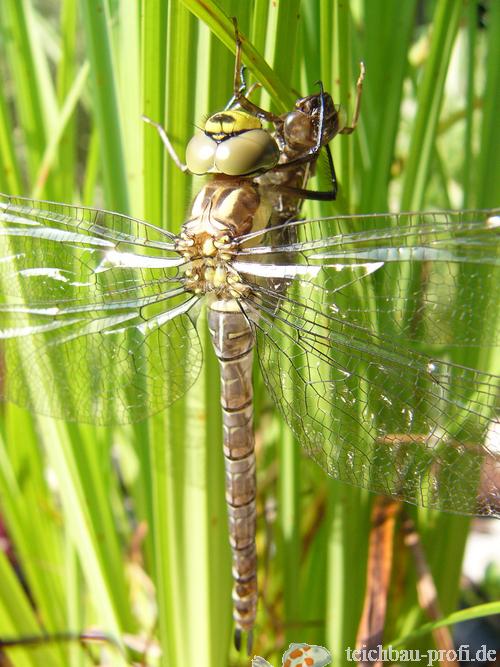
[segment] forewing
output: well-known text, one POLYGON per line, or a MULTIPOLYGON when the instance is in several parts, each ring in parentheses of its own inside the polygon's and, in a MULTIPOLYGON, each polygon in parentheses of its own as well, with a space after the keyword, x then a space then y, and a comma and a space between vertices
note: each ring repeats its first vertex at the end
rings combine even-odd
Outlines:
POLYGON ((43 303, 45 307, 73 301, 80 306, 126 302, 131 294, 134 298, 156 296, 176 282, 177 273, 182 260, 174 250, 174 237, 157 227, 123 215, 94 209, 0 195, 0 278, 4 295, 33 305, 43 303))
POLYGON ((157 412, 185 393, 197 377, 201 363, 201 350, 197 333, 188 313, 196 300, 185 292, 177 270, 183 261, 174 250, 173 238, 154 226, 117 214, 50 203, 7 198, 0 200, 0 244, 3 256, 0 265, 3 300, 0 306, 0 333, 5 371, 0 396, 42 414, 96 424, 137 421, 157 412))
POLYGON ((432 353, 441 353, 448 347, 498 345, 500 336, 496 318, 500 296, 500 211, 465 211, 416 214, 361 216, 302 221, 290 225, 298 241, 281 245, 282 231, 272 229, 242 238, 234 265, 251 284, 275 292, 287 277, 289 286, 296 285, 306 301, 312 301, 326 315, 369 327, 381 335, 418 345, 435 346, 432 353))
MULTIPOLYGON (((480 345, 484 334, 479 325, 483 315, 496 316, 498 281, 498 228, 490 214, 432 214, 424 231, 408 215, 391 228, 369 226, 362 232, 304 240, 304 232, 316 236, 310 221, 302 223, 302 238, 294 245, 241 250, 235 265, 252 292, 246 296, 246 308, 255 325, 259 360, 264 378, 283 415, 307 451, 328 473, 339 480, 425 506, 463 513, 496 514, 500 506, 500 455, 489 443, 496 423, 492 417, 498 398, 498 377, 451 363, 449 354, 459 345, 480 345)), ((496 323, 485 330, 490 343, 496 343, 496 323)), ((359 221, 351 217, 347 222, 353 225, 359 221)))

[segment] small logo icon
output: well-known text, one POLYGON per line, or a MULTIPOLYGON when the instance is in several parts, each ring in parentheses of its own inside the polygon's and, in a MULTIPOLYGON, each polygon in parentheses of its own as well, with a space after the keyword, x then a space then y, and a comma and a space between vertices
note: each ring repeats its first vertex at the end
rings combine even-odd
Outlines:
MULTIPOLYGON (((302 643, 295 643, 290 645, 288 649, 284 654, 282 658, 282 667, 325 667, 331 663, 331 655, 329 651, 321 646, 302 643)), ((259 656, 255 656, 252 661, 252 667, 272 667, 268 661, 259 656)))

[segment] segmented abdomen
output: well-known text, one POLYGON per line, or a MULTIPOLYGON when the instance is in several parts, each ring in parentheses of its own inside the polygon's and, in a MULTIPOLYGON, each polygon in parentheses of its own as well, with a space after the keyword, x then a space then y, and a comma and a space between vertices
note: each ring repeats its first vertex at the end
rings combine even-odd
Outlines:
POLYGON ((233 616, 237 629, 250 633, 255 621, 257 602, 257 564, 255 540, 256 508, 256 487, 253 416, 252 363, 254 337, 248 321, 235 300, 219 300, 209 306, 208 324, 216 354, 220 362, 221 385, 221 400, 223 419, 223 439, 226 479, 226 499, 228 507, 229 533, 232 552, 233 592, 233 616))

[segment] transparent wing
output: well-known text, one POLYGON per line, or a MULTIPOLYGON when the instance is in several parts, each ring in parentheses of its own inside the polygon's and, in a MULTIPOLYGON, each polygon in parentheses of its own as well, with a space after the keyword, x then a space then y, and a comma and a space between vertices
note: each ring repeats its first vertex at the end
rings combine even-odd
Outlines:
MULTIPOLYGON (((451 362, 453 357, 481 343, 484 334, 479 325, 485 315, 494 320, 485 333, 490 343, 495 343, 497 334, 499 230, 491 213, 472 212, 459 214, 364 218, 365 231, 314 239, 317 225, 334 225, 334 220, 298 223, 298 241, 293 244, 252 248, 248 239, 235 264, 252 290, 244 301, 255 327, 259 360, 265 381, 283 415, 307 451, 330 475, 343 481, 421 505, 462 513, 498 514, 500 506, 500 455, 492 443, 495 423, 492 413, 497 406, 499 377, 451 362), (398 223, 387 229, 387 221, 398 223)), ((349 218, 346 224, 357 225, 358 218, 349 218)), ((261 235, 272 240, 273 230, 261 235)))
POLYGON ((174 250, 174 237, 157 227, 120 214, 93 209, 0 195, 0 276, 3 294, 34 304, 42 301, 46 306, 51 300, 55 303, 73 301, 79 305, 124 301, 131 295, 144 297, 161 293, 165 286, 176 280, 177 269, 183 261, 174 250), (101 285, 105 281, 105 290, 101 285))
POLYGON ((0 201, 0 275, 2 298, 0 305, 0 333, 5 371, 0 397, 40 413, 68 419, 99 424, 136 421, 162 409, 184 393, 198 376, 202 358, 199 339, 188 314, 196 300, 185 292, 177 271, 183 261, 174 250, 174 237, 153 226, 118 214, 57 204, 2 197, 0 201))
POLYGON ((285 283, 301 290, 302 298, 313 302, 325 315, 369 327, 381 334, 437 347, 434 351, 441 352, 447 347, 485 345, 498 345, 500 336, 495 316, 500 298, 499 266, 500 262, 500 211, 464 211, 415 214, 356 216, 300 221, 286 225, 297 239, 295 243, 282 244, 283 231, 278 227, 242 237, 233 265, 251 283, 275 293, 285 283), (482 317, 490 311, 493 317, 482 317))

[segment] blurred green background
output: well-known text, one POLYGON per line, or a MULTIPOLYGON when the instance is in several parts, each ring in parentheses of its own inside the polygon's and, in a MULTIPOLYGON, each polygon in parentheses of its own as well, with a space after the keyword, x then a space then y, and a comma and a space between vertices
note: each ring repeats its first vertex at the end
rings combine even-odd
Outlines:
MULTIPOLYGON (((179 154, 204 117, 225 105, 231 94, 235 47, 230 16, 237 16, 245 42, 244 57, 251 79, 264 83, 261 105, 280 111, 290 108, 297 94, 315 92, 318 78, 350 114, 360 59, 367 69, 360 124, 354 136, 337 138, 332 146, 341 193, 335 205, 311 206, 306 213, 321 214, 478 207, 499 205, 500 136, 496 116, 500 103, 500 2, 423 1, 257 0, 209 1, 177 0, 1 0, 0 11, 0 188, 3 192, 115 209, 177 232, 199 183, 178 172, 164 151, 156 132, 139 119, 143 113, 164 124, 179 154)), ((230 553, 227 541, 217 366, 205 335, 205 365, 197 385, 168 411, 130 428, 98 429, 33 417, 12 405, 3 409, 0 430, 0 517, 6 548, 0 551, 0 638, 96 628, 119 643, 84 648, 75 642, 8 650, 13 665, 143 664, 212 666, 249 664, 232 649, 230 553)), ((261 380, 257 379, 256 401, 259 501, 259 577, 262 594, 253 650, 277 665, 290 640, 326 645, 343 665, 346 647, 353 647, 363 602, 372 495, 331 481, 303 455, 274 410, 261 380)), ((469 523, 465 518, 414 510, 446 615, 456 609, 461 560, 469 523)), ((412 563, 397 542, 398 585, 391 592, 385 641, 405 636, 426 620, 417 603, 412 563)), ((496 360, 482 350, 474 361, 488 371, 496 360)), ((432 646, 428 634, 408 646, 432 646)))

